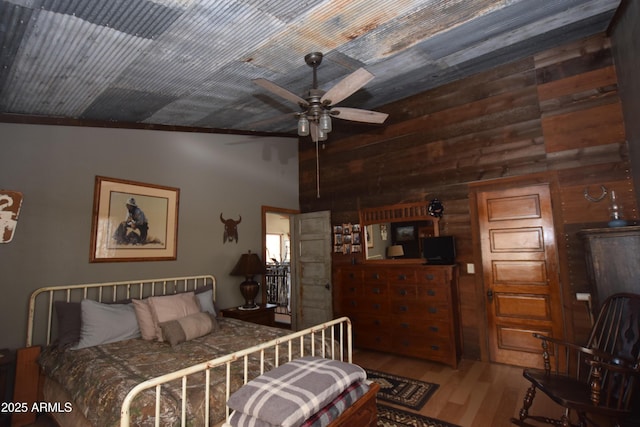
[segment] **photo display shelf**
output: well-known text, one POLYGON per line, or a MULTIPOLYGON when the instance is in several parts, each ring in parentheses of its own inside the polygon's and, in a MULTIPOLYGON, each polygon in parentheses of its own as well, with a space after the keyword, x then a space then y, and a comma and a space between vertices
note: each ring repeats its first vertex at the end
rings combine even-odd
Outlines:
POLYGON ((345 254, 358 253, 362 251, 361 242, 362 234, 360 224, 343 223, 341 224, 333 225, 333 241, 334 253, 339 254, 345 254))

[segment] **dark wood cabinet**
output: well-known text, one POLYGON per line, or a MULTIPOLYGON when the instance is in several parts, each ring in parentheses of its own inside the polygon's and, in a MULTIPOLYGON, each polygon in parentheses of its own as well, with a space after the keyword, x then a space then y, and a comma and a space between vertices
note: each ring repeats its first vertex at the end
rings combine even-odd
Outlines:
MULTIPOLYGON (((2 395, 2 402, 12 402, 13 394, 13 382, 15 366, 15 358, 13 352, 7 349, 2 349, 0 352, 0 392, 2 395)), ((11 414, 7 411, 0 411, 0 426, 9 425, 11 414)))
POLYGON ((640 226, 621 227, 590 229, 582 230, 580 236, 584 239, 585 245, 586 261, 589 275, 595 295, 592 296, 594 302, 593 307, 596 312, 602 301, 612 294, 621 292, 640 293, 640 226))
POLYGON ((460 332, 457 284, 457 268, 453 266, 427 266, 419 264, 398 265, 394 264, 361 264, 341 267, 338 276, 339 282, 336 288, 338 293, 336 314, 349 317, 353 323, 354 346, 441 362, 456 368, 461 354, 461 336, 460 332))

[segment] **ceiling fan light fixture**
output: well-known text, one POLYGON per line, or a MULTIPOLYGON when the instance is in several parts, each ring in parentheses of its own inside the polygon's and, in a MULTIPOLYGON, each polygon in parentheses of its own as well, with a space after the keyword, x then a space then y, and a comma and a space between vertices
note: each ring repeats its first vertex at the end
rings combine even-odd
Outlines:
POLYGON ((309 122, 305 114, 300 114, 300 116, 298 122, 298 135, 301 136, 308 136, 309 134, 309 122))
POLYGON ((324 131, 318 127, 317 136, 317 141, 326 141, 328 137, 328 133, 324 131))
POLYGON ((319 121, 319 126, 320 130, 328 134, 332 131, 332 124, 329 112, 328 111, 324 111, 321 115, 319 121))

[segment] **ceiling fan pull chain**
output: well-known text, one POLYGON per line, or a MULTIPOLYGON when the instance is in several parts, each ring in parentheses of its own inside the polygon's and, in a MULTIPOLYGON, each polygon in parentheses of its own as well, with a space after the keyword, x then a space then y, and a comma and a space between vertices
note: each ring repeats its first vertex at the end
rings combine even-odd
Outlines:
POLYGON ((316 174, 317 194, 317 198, 320 198, 320 191, 319 178, 320 180, 319 171, 319 151, 318 147, 319 141, 318 143, 317 137, 315 142, 316 148, 316 174))

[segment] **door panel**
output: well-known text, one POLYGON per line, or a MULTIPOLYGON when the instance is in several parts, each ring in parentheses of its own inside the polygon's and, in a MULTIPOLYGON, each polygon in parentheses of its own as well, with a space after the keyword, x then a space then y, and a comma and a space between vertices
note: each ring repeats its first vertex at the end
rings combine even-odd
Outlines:
POLYGON ((333 319, 331 280, 331 234, 330 211, 323 211, 294 215, 294 242, 292 247, 297 248, 294 266, 295 271, 293 275, 296 279, 293 285, 296 304, 296 314, 293 319, 294 329, 299 330, 333 319))
POLYGON ((523 284, 538 284, 543 286, 547 285, 546 267, 544 261, 537 260, 531 261, 521 260, 523 261, 508 261, 493 261, 494 282, 501 284, 511 283, 514 284, 518 283, 523 284))
POLYGON ((557 253, 549 187, 545 185, 533 185, 525 187, 479 192, 477 197, 484 286, 487 297, 487 308, 489 352, 491 361, 524 366, 541 367, 541 349, 539 341, 531 336, 533 332, 548 334, 559 338, 563 337, 563 327, 557 253))
POLYGON ((510 317, 515 318, 546 320, 551 320, 551 314, 548 299, 541 296, 523 295, 499 294, 495 296, 495 311, 497 316, 504 318, 510 317))
POLYGON ((544 246, 543 230, 539 228, 519 229, 494 229, 490 230, 491 248, 493 252, 544 252, 544 246))

